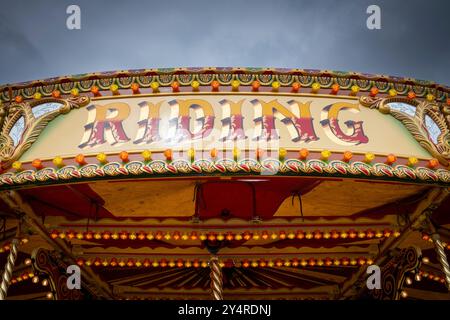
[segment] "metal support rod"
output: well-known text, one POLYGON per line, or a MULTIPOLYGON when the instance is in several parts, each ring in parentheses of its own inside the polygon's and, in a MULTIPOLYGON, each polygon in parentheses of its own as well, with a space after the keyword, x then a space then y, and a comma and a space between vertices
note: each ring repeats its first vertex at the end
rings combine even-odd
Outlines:
POLYGON ((19 242, 18 238, 14 238, 11 242, 11 245, 10 250, 2 277, 2 280, 0 288, 0 300, 6 300, 7 294, 8 289, 12 278, 12 275, 18 251, 18 246, 19 242))
POLYGON ((218 257, 216 256, 212 256, 209 263, 211 271, 210 275, 211 281, 211 285, 212 295, 215 301, 216 300, 223 300, 223 290, 222 275, 222 271, 220 266, 218 257))
POLYGON ((443 273, 444 273, 446 282, 446 286, 450 292, 450 269, 446 254, 445 255, 444 247, 441 241, 440 236, 437 232, 436 232, 431 235, 434 244, 438 259, 441 265, 443 273))

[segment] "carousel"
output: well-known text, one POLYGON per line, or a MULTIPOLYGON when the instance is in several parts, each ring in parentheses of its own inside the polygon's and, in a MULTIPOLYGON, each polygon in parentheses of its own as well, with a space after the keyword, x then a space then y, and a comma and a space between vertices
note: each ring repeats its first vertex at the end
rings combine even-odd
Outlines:
POLYGON ((450 87, 416 79, 323 70, 238 68, 179 68, 175 69, 152 69, 85 74, 0 86, 0 263, 2 300, 53 300, 238 299, 343 299, 450 299, 450 270, 448 260, 450 249, 450 87), (378 269, 380 284, 374 288, 367 285, 369 270, 378 269))

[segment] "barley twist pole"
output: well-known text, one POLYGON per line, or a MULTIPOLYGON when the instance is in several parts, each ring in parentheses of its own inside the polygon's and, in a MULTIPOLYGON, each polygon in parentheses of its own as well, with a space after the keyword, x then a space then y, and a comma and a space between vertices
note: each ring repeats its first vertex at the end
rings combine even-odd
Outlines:
POLYGON ((11 281, 16 258, 17 258, 18 247, 19 241, 17 238, 14 238, 11 243, 11 246, 7 261, 2 277, 2 281, 0 287, 0 300, 6 300, 7 295, 7 291, 11 281))
POLYGON ((212 295, 215 300, 223 300, 223 290, 222 275, 222 271, 220 266, 219 261, 217 256, 212 256, 209 263, 211 271, 210 275, 211 281, 211 285, 212 295))
POLYGON ((438 233, 433 233, 431 237, 435 246, 435 249, 444 274, 445 276, 447 288, 450 290, 450 269, 446 254, 445 255, 444 247, 440 239, 440 237, 438 233))

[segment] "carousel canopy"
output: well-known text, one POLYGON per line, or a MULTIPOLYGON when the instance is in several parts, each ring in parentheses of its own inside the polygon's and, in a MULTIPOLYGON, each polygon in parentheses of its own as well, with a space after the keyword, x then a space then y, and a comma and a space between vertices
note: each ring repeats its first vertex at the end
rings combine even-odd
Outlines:
POLYGON ((135 299, 209 299, 211 295, 228 299, 337 299, 372 298, 449 299, 450 271, 445 266, 449 249, 450 201, 447 197, 450 183, 449 163, 450 157, 449 131, 450 107, 449 88, 430 82, 376 75, 310 70, 221 68, 187 69, 182 68, 99 73, 43 80, 0 87, 0 162, 0 215, 3 219, 0 254, 0 266, 10 266, 9 256, 17 255, 11 270, 7 299, 135 299), (371 264, 381 267, 383 288, 369 291, 365 285, 366 271, 371 264), (75 264, 81 268, 82 289, 66 290, 66 267, 75 264), (221 277, 211 276, 216 270, 221 277))

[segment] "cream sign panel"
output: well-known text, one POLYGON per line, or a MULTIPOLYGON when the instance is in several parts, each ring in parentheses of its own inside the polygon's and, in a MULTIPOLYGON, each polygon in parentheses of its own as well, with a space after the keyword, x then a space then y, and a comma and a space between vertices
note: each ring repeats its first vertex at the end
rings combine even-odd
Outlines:
POLYGON ((87 154, 103 152, 143 150, 190 149, 232 148, 236 146, 243 149, 263 148, 272 149, 284 148, 293 149, 307 148, 311 150, 329 149, 338 151, 371 152, 386 154, 394 152, 398 155, 425 157, 430 157, 428 153, 416 142, 403 125, 392 117, 361 106, 357 99, 345 98, 279 95, 243 94, 180 94, 118 98, 114 97, 93 99, 87 107, 75 110, 52 121, 36 142, 22 157, 22 161, 50 158, 56 155, 71 156, 81 153, 87 154))

